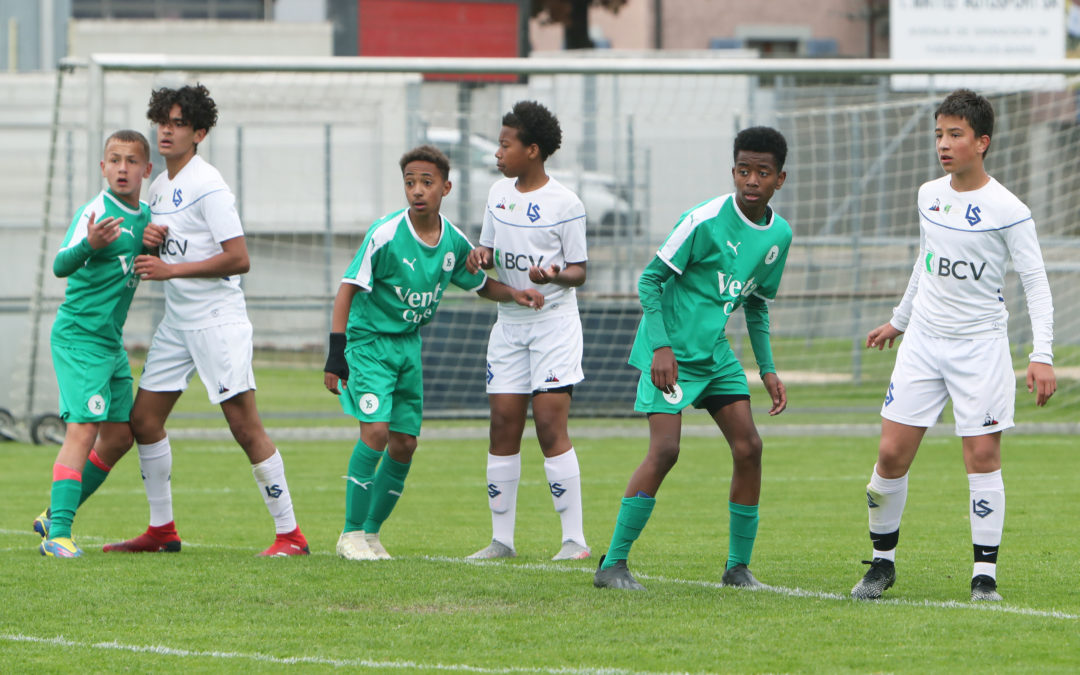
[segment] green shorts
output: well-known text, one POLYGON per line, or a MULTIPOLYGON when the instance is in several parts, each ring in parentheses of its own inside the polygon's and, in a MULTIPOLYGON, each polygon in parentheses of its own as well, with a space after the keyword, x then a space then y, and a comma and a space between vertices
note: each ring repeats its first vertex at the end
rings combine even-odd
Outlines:
POLYGON ((419 334, 414 332, 400 335, 373 334, 362 341, 349 341, 345 353, 350 374, 347 386, 342 388, 340 401, 344 411, 362 422, 388 422, 391 431, 419 436, 423 406, 423 382, 421 360, 421 342, 419 334))
POLYGON ((639 379, 634 409, 636 412, 679 414, 683 408, 692 405, 696 408, 704 408, 704 400, 713 395, 750 395, 745 372, 733 353, 730 359, 724 362, 721 372, 711 379, 699 380, 677 380, 675 392, 671 395, 665 394, 652 383, 650 372, 643 371, 639 379))
POLYGON ((62 419, 71 423, 129 422, 133 400, 133 379, 126 351, 122 348, 114 351, 73 347, 53 342, 51 347, 53 362, 59 389, 59 411, 62 419))

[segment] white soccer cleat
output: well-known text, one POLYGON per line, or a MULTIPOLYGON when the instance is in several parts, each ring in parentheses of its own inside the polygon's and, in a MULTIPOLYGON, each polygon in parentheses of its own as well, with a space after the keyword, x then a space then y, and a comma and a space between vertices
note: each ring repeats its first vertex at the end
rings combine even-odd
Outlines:
POLYGON ((562 543, 560 551, 552 558, 553 561, 574 560, 586 559, 590 557, 591 553, 590 548, 579 543, 573 540, 567 540, 562 543))
POLYGON ((364 539, 366 544, 369 549, 375 556, 379 560, 389 560, 393 558, 391 556, 380 542, 379 533, 375 533, 364 533, 364 539))
POLYGON ((347 560, 361 561, 362 560, 378 560, 376 554, 367 544, 364 531, 353 531, 351 532, 343 532, 340 536, 336 547, 336 551, 339 556, 347 560))
POLYGON ((513 558, 517 555, 515 550, 494 539, 487 547, 468 556, 466 559, 476 560, 505 558, 513 558))

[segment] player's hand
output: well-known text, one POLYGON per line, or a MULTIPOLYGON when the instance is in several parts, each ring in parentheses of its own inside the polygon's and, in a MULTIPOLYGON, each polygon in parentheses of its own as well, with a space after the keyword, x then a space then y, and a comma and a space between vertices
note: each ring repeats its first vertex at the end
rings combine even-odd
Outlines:
POLYGON ((534 265, 529 268, 529 277, 532 282, 536 284, 545 284, 553 282, 561 270, 560 266, 556 264, 552 264, 546 269, 534 265))
POLYGON ((145 255, 136 256, 134 269, 135 273, 143 280, 163 281, 172 278, 171 265, 164 262, 157 256, 149 255, 145 255))
POLYGON ((469 253, 466 260, 466 268, 469 273, 474 274, 480 269, 491 269, 493 266, 493 253, 491 248, 483 246, 478 246, 469 253))
POLYGON ((772 400, 772 406, 769 412, 770 417, 781 413, 786 409, 787 403, 786 388, 776 373, 766 373, 762 378, 763 383, 772 400))
POLYGON ((896 338, 903 333, 888 322, 870 331, 867 338, 866 347, 871 348, 877 347, 879 351, 883 350, 886 345, 891 349, 896 338))
POLYGON ((1035 392, 1037 396, 1036 403, 1040 407, 1045 405, 1056 390, 1056 377, 1051 365, 1032 361, 1027 368, 1026 381, 1028 393, 1035 392))
POLYGON ((650 373, 652 382, 655 386, 666 394, 674 394, 678 375, 678 365, 672 349, 668 347, 662 347, 654 351, 650 373))
POLYGON ((543 294, 532 288, 523 290, 513 290, 513 298, 516 303, 523 306, 532 308, 538 311, 544 306, 544 298, 543 294))
POLYGON ((324 384, 329 391, 335 395, 341 395, 338 386, 339 380, 343 387, 347 387, 347 383, 349 376, 349 368, 345 357, 346 337, 345 333, 330 333, 328 354, 326 363, 324 367, 324 384))
POLYGON ((87 240, 92 249, 99 250, 107 246, 118 239, 120 235, 120 230, 119 225, 125 222, 123 218, 113 218, 109 217, 95 223, 95 213, 90 213, 87 229, 87 240))
POLYGON ((148 249, 157 250, 164 242, 168 232, 168 227, 151 223, 146 226, 143 235, 143 246, 148 249))

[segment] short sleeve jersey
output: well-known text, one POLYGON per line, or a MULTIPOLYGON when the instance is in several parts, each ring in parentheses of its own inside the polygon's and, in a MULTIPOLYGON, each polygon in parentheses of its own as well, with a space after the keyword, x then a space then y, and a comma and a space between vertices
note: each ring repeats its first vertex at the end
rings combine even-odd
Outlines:
POLYGON ((343 283, 356 284, 363 292, 353 297, 347 328, 347 336, 350 341, 360 340, 370 334, 402 334, 414 332, 431 320, 450 283, 468 291, 480 290, 488 278, 481 270, 474 274, 467 271, 465 263, 472 246, 464 234, 443 217, 439 242, 432 247, 418 237, 408 216, 408 210, 404 209, 381 218, 370 227, 362 244, 342 279, 343 283))
MULTIPOLYGON (((769 207, 763 223, 752 223, 736 206, 734 193, 705 202, 684 213, 656 254, 676 274, 664 284, 661 295, 661 307, 664 324, 680 369, 679 379, 693 380, 712 379, 721 361, 717 349, 728 350, 724 334, 728 318, 751 294, 766 300, 776 299, 792 236, 790 225, 769 207)), ((642 321, 636 336, 629 361, 631 365, 648 373, 653 354, 642 321)))
MULTIPOLYGON (((171 181, 165 171, 155 179, 150 188, 150 208, 154 224, 168 226, 168 233, 160 249, 160 258, 167 263, 196 262, 205 260, 223 252, 221 242, 244 235, 233 194, 216 168, 195 154, 171 181)), ((186 278, 165 280, 166 307, 163 323, 181 330, 191 330, 248 320, 239 274, 220 278, 186 278)))
POLYGON ((95 250, 80 268, 68 276, 64 300, 58 310, 52 333, 52 341, 69 346, 114 349, 122 348, 122 331, 139 279, 133 272, 134 258, 141 253, 143 232, 150 219, 148 204, 140 202, 140 208, 134 210, 106 189, 76 212, 62 243, 61 250, 81 245, 87 238, 89 217, 93 214, 97 223, 108 217, 123 218, 119 238, 102 249, 95 250))
POLYGON ((576 289, 552 284, 535 284, 529 280, 529 268, 533 265, 544 267, 554 264, 564 267, 568 263, 587 262, 585 209, 580 199, 570 190, 550 176, 548 182, 539 189, 526 193, 518 192, 515 178, 500 179, 490 189, 479 244, 494 249, 493 258, 498 279, 510 287, 521 290, 533 288, 545 296, 545 306, 539 311, 510 302, 498 303, 499 320, 508 323, 524 323, 542 321, 551 316, 577 312, 576 289))
MULTIPOLYGON (((1008 315, 1004 297, 1004 281, 1007 260, 1011 257, 1018 273, 1041 270, 1044 266, 1031 213, 1027 206, 993 178, 978 190, 958 192, 951 187, 951 176, 947 175, 921 185, 918 195, 921 271, 911 309, 910 320, 932 335, 957 338, 977 338, 981 336, 998 336, 1007 334, 1008 315)), ((906 323, 901 315, 897 323, 906 323)))

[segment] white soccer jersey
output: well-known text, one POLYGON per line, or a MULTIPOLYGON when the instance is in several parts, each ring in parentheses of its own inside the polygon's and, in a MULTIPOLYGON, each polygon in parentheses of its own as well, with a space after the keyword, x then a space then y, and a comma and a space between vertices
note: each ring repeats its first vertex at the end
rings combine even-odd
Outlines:
POLYGON ((498 304, 499 320, 508 323, 536 322, 558 314, 578 312, 575 288, 566 288, 553 283, 538 285, 529 281, 529 269, 533 264, 544 268, 554 263, 563 268, 568 263, 582 263, 587 261, 585 209, 580 199, 570 190, 550 176, 544 187, 525 193, 518 192, 515 178, 505 178, 496 182, 490 189, 479 244, 492 248, 495 267, 499 281, 515 289, 534 288, 545 296, 545 305, 540 312, 511 302, 498 304))
POLYGON ((920 253, 904 296, 891 321, 897 329, 905 330, 910 322, 931 335, 948 338, 976 339, 1007 334, 1008 313, 1005 306, 1004 281, 1007 261, 1010 257, 1024 287, 1032 324, 1034 348, 1031 360, 1052 363, 1053 311, 1049 287, 1033 219, 1027 206, 994 179, 977 190, 958 192, 951 188, 951 175, 921 185, 918 195, 920 223, 920 253))
MULTIPOLYGON (((171 181, 165 171, 152 182, 149 194, 152 224, 168 226, 167 238, 160 248, 160 257, 165 263, 195 262, 205 260, 222 252, 221 242, 245 235, 235 206, 235 197, 216 168, 195 155, 171 181)), ((222 278, 186 278, 165 280, 166 307, 163 323, 182 330, 190 330, 247 320, 245 304, 238 274, 222 278)))

